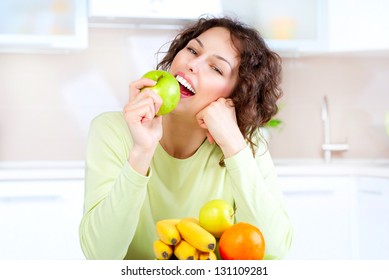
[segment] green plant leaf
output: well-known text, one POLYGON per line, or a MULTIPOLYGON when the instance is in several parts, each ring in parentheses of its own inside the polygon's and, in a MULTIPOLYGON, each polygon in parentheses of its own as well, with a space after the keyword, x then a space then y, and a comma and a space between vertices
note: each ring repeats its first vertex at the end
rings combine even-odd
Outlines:
POLYGON ((271 119, 266 125, 266 127, 272 128, 276 128, 278 126, 282 123, 282 121, 278 119, 271 119))

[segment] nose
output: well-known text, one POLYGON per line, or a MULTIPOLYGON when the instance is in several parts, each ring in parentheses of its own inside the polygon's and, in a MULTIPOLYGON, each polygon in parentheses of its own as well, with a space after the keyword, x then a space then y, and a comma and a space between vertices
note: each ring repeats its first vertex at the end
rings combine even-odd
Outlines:
POLYGON ((196 57, 196 58, 191 59, 193 60, 188 61, 187 65, 189 70, 193 73, 197 73, 199 69, 201 61, 201 58, 200 57, 196 57))

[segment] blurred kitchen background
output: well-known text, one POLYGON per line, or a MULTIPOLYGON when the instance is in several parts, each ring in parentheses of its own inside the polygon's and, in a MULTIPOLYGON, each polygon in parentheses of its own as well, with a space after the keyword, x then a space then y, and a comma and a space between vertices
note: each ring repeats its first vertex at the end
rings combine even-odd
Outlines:
POLYGON ((234 16, 256 27, 266 39, 270 47, 281 55, 283 60, 283 98, 279 101, 280 110, 276 117, 282 124, 269 130, 269 147, 279 173, 289 211, 295 227, 295 240, 288 259, 389 259, 389 69, 389 0, 239 0, 199 0, 195 1, 171 0, 128 1, 124 0, 18 0, 0 1, 0 228, 0 259, 83 259, 78 242, 78 223, 82 216, 83 184, 83 164, 89 123, 97 114, 112 110, 121 110, 128 98, 128 84, 155 66, 161 57, 155 54, 160 50, 164 51, 179 29, 192 20, 204 14, 234 16))

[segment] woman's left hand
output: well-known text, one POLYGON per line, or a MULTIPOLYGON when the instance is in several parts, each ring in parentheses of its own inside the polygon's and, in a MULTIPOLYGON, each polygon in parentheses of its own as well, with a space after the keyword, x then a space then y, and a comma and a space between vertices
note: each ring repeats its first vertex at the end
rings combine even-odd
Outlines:
POLYGON ((246 143, 237 123, 235 108, 232 99, 219 98, 217 101, 213 102, 197 114, 196 117, 200 126, 206 130, 207 138, 210 143, 216 142, 221 148, 224 154, 225 158, 231 157, 246 147, 246 143))

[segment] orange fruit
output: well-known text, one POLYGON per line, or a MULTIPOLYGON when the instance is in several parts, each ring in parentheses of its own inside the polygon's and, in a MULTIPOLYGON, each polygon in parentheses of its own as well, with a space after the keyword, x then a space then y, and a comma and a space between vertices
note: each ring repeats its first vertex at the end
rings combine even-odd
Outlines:
POLYGON ((256 226, 244 222, 240 222, 235 224, 224 231, 219 241, 219 251, 220 255, 223 260, 262 260, 264 256, 265 248, 265 241, 261 232, 256 226))

